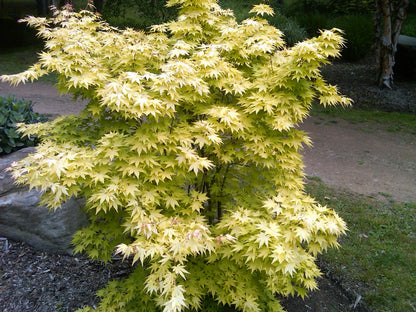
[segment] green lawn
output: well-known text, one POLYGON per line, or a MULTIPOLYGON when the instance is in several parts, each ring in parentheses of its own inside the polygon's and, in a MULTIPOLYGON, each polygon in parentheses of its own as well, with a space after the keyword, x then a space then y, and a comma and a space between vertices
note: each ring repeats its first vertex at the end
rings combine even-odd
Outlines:
POLYGON ((336 278, 347 288, 353 289, 358 294, 362 296, 370 311, 386 312, 391 311, 416 311, 416 203, 405 203, 383 202, 345 191, 339 191, 329 188, 321 183, 318 179, 313 179, 307 186, 307 191, 321 203, 335 209, 348 224, 348 230, 347 235, 341 238, 341 248, 337 250, 331 249, 320 257, 324 271, 329 271, 331 276, 336 278))
MULTIPOLYGON (((16 49, 15 51, 6 53, 0 53, 0 75, 7 74, 14 74, 22 72, 26 70, 37 61, 37 53, 41 52, 41 47, 32 46, 24 48, 16 49)), ((57 82, 57 76, 53 74, 51 74, 42 77, 38 80, 53 83, 57 82)))
POLYGON ((364 110, 352 108, 332 107, 327 107, 325 108, 320 105, 314 105, 311 114, 325 118, 340 118, 348 121, 352 123, 372 122, 377 123, 388 131, 401 131, 409 133, 416 134, 416 115, 411 113, 389 112, 370 110, 364 110))
MULTIPOLYGON (((348 224, 349 231, 341 240, 341 248, 337 250, 330 250, 321 257, 323 269, 329 271, 331 276, 340 280, 345 287, 354 289, 354 285, 358 285, 354 291, 362 296, 370 311, 386 312, 391 311, 416 311, 416 203, 398 203, 391 201, 382 202, 350 192, 335 190, 326 186, 318 179, 313 179, 307 186, 307 191, 321 203, 335 209, 348 224)), ((379 124, 382 129, 416 134, 416 115, 412 114, 340 108, 335 107, 325 108, 314 106, 311 114, 324 118, 340 118, 355 123, 370 122, 379 124)))
POLYGON ((30 66, 36 62, 37 58, 37 54, 41 48, 32 47, 27 48, 17 49, 12 52, 4 53, 0 53, 0 74, 13 74, 21 72, 25 70, 30 66))

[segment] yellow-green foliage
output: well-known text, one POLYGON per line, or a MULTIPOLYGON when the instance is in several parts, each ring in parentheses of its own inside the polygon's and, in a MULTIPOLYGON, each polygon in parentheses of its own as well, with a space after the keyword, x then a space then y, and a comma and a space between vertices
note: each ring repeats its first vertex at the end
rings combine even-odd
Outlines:
POLYGON ((215 0, 168 0, 168 6, 180 5, 180 14, 176 21, 154 26, 150 33, 129 29, 121 30, 111 27, 91 12, 58 11, 51 19, 29 17, 25 19, 47 42, 37 64, 19 75, 3 76, 3 80, 17 83, 32 80, 53 70, 59 75, 58 89, 87 99, 89 103, 81 115, 62 117, 44 124, 20 125, 24 134, 36 134, 43 139, 35 153, 14 166, 14 173, 18 181, 46 191, 43 200, 50 208, 56 208, 70 196, 86 197, 86 211, 91 215, 91 225, 75 235, 76 251, 86 251, 94 258, 109 260, 115 251, 136 263, 136 271, 125 281, 112 283, 99 294, 103 296, 99 311, 181 311, 200 308, 203 298, 210 295, 219 303, 233 306, 240 311, 283 311, 274 295, 305 294, 316 287, 315 279, 320 273, 314 262, 316 254, 329 247, 337 246, 337 237, 345 231, 345 224, 333 211, 318 204, 304 193, 301 147, 310 143, 308 137, 295 127, 306 117, 314 98, 324 105, 349 104, 349 100, 339 95, 336 88, 325 83, 318 68, 331 57, 338 56, 343 41, 338 30, 323 31, 320 36, 286 49, 280 31, 268 25, 262 14, 274 14, 268 5, 257 5, 252 9, 253 17, 237 24, 231 11, 221 9, 215 0))

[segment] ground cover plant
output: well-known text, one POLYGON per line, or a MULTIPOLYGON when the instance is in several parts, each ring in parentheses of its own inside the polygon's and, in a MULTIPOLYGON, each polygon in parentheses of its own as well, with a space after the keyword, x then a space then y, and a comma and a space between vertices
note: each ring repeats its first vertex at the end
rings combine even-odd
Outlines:
POLYGON ((32 107, 32 103, 28 101, 17 99, 12 95, 5 97, 0 95, 0 155, 7 154, 24 147, 34 146, 37 140, 36 136, 27 136, 23 137, 17 130, 16 123, 26 123, 26 124, 42 122, 46 121, 46 117, 34 112, 32 107))
POLYGON ((16 180, 44 190, 43 203, 54 209, 71 196, 86 197, 85 211, 90 215, 90 226, 78 232, 74 238, 77 252, 85 251, 93 259, 109 260, 115 251, 136 264, 135 270, 126 280, 113 282, 98 294, 103 297, 98 311, 183 311, 187 309, 219 310, 218 305, 245 311, 283 311, 274 294, 304 296, 308 290, 314 289, 320 272, 314 261, 317 255, 329 247, 338 246, 337 239, 345 230, 345 223, 334 211, 317 203, 305 193, 300 150, 309 138, 295 127, 308 115, 314 98, 324 105, 349 104, 349 100, 337 93, 337 88, 324 82, 319 69, 329 58, 338 56, 343 40, 338 30, 323 31, 320 36, 286 48, 280 31, 269 25, 262 15, 274 13, 268 5, 255 5, 251 17, 238 24, 230 10, 222 10, 215 0, 170 0, 167 5, 179 5, 179 17, 174 21, 154 26, 151 33, 130 29, 120 30, 110 26, 91 12, 57 11, 52 19, 28 17, 26 21, 37 29, 47 43, 36 64, 21 74, 2 76, 2 80, 17 83, 36 79, 50 72, 57 72, 59 89, 90 100, 80 116, 63 116, 45 124, 21 125, 21 130, 25 135, 36 134, 43 140, 35 153, 13 167, 16 180))
POLYGON ((335 190, 327 187, 318 179, 311 179, 306 188, 308 193, 315 198, 322 204, 330 205, 344 218, 349 226, 348 235, 342 237, 341 241, 342 247, 334 253, 331 249, 320 257, 322 267, 346 288, 355 289, 356 296, 361 295, 369 311, 413 311, 416 306, 416 274, 415 270, 416 260, 414 249, 416 241, 416 203, 399 203, 387 200, 383 202, 366 197, 340 190, 335 190))

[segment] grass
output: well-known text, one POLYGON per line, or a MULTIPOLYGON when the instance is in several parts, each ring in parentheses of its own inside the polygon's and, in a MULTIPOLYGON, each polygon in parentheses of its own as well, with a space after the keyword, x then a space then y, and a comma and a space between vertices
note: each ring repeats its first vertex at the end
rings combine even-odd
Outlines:
POLYGON ((32 47, 14 50, 13 52, 9 52, 0 54, 0 74, 13 74, 21 72, 25 70, 36 62, 37 58, 37 53, 41 49, 33 46, 32 47))
MULTIPOLYGON (((7 74, 14 74, 22 72, 26 70, 37 61, 37 53, 40 52, 41 48, 36 46, 24 47, 26 48, 17 49, 12 52, 0 53, 0 75, 7 74)), ((54 74, 50 74, 42 77, 38 80, 41 81, 53 83, 57 82, 57 76, 54 74)))
POLYGON ((380 124, 380 126, 385 127, 387 131, 396 132, 400 131, 401 132, 416 134, 416 115, 410 113, 392 112, 388 112, 372 110, 365 110, 352 108, 332 107, 327 107, 325 108, 320 105, 314 105, 310 115, 326 118, 340 118, 348 121, 352 123, 358 123, 371 122, 380 124))
POLYGON ((337 277, 345 287, 352 288, 358 284, 362 285, 356 292, 361 295, 370 311, 416 311, 416 253, 414 247, 416 243, 416 203, 396 203, 392 201, 383 202, 348 192, 331 189, 317 179, 313 179, 307 185, 307 192, 317 199, 320 203, 327 205, 336 210, 347 223, 349 231, 340 241, 342 247, 338 250, 329 249, 321 258, 325 270, 330 270, 332 275, 337 277))

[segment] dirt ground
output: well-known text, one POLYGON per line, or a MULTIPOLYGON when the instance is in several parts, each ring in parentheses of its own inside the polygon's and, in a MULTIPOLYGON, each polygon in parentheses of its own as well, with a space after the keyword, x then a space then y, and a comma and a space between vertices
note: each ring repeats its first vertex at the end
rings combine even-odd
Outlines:
MULTIPOLYGON (((319 177, 327 185, 338 188, 345 188, 351 191, 380 199, 403 201, 416 201, 416 154, 415 135, 401 132, 387 132, 385 126, 369 122, 354 124, 339 119, 311 117, 300 127, 308 132, 313 142, 313 148, 306 147, 303 151, 306 175, 319 177)), ((23 243, 4 240, 0 242, 0 306, 3 312, 26 311, 35 312, 72 311, 86 304, 96 304, 95 291, 104 286, 108 279, 122 277, 126 269, 118 263, 111 266, 99 265, 81 257, 48 254, 31 248, 23 243)), ((405 88, 399 88, 388 93, 382 92, 371 84, 369 68, 367 64, 355 64, 352 68, 347 65, 335 66, 333 71, 328 73, 329 80, 339 85, 342 92, 365 106, 376 101, 382 105, 387 105, 394 102, 398 110, 416 107, 416 83, 404 84, 405 88)), ((343 288, 330 278, 324 275, 319 281, 320 290, 313 292, 306 301, 290 298, 283 301, 288 312, 367 311, 359 294, 343 288)), ((14 87, 0 82, 0 95, 14 94, 18 98, 22 98, 33 101, 35 111, 47 114, 53 117, 62 114, 78 114, 85 103, 79 101, 74 103, 70 95, 60 96, 51 84, 39 82, 14 87)))
POLYGON ((344 120, 330 118, 325 120, 317 117, 308 119, 301 128, 308 132, 313 142, 313 147, 306 147, 303 153, 306 174, 310 176, 317 176, 327 185, 339 188, 345 188, 354 192, 374 197, 378 199, 392 199, 396 201, 405 201, 412 202, 416 201, 416 138, 414 134, 399 132, 388 132, 383 125, 371 123, 352 124, 344 120))
MULTIPOLYGON (((0 311, 5 312, 72 312, 86 305, 97 306, 99 299, 94 295, 98 290, 106 286, 109 280, 126 278, 131 270, 128 262, 114 261, 109 264, 103 264, 91 261, 84 257, 52 254, 36 250, 21 242, 8 241, 7 249, 4 241, 0 241, 0 311)), ((342 288, 329 277, 325 276, 318 280, 319 290, 312 292, 307 299, 302 300, 298 297, 291 297, 281 301, 287 312, 345 312, 349 311, 362 312, 368 311, 357 301, 360 297, 342 288), (353 309, 355 302, 359 304, 353 309)))

